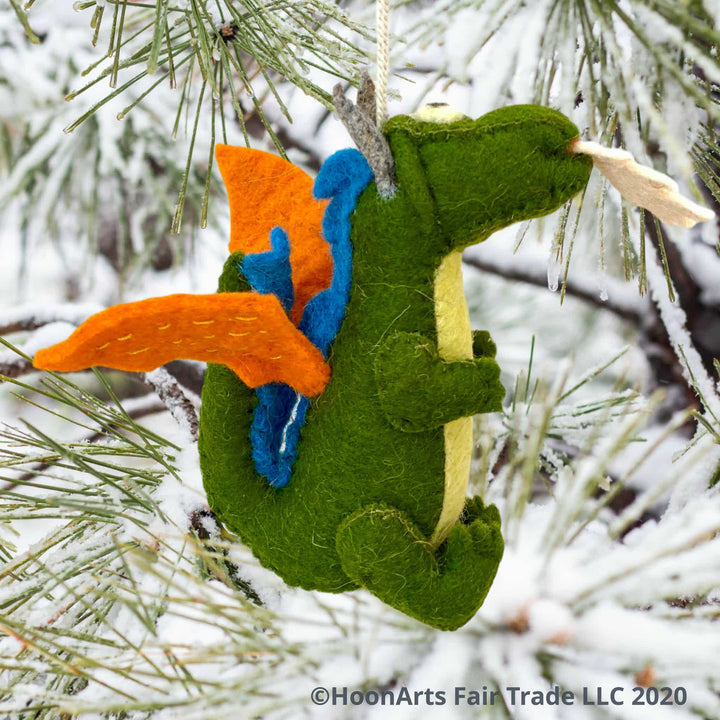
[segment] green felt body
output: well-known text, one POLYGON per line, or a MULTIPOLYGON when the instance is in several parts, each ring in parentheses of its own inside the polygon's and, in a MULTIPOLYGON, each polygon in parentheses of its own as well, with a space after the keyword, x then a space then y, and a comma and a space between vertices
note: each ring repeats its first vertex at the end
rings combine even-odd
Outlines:
MULTIPOLYGON (((353 280, 347 314, 329 355, 333 376, 324 393, 310 402, 290 485, 276 490, 254 471, 249 436, 256 396, 227 367, 209 365, 203 390, 200 432, 200 459, 209 502, 223 523, 249 545, 262 564, 278 573, 288 584, 338 593, 362 585, 386 602, 432 626, 450 630, 466 622, 483 602, 501 558, 502 544, 497 513, 474 499, 444 544, 435 551, 426 542, 437 524, 443 504, 445 459, 443 423, 478 412, 498 410, 503 393, 494 359, 494 346, 486 332, 474 336, 475 360, 445 362, 439 358, 433 293, 435 274, 443 258, 451 251, 479 241, 506 224, 553 211, 585 186, 592 164, 587 158, 564 152, 577 129, 559 113, 533 106, 519 106, 493 112, 479 120, 436 125, 401 116, 388 121, 385 130, 396 164, 397 192, 391 201, 380 198, 373 182, 362 194, 352 218, 353 280)), ((248 290, 235 256, 227 262, 219 291, 248 290)))

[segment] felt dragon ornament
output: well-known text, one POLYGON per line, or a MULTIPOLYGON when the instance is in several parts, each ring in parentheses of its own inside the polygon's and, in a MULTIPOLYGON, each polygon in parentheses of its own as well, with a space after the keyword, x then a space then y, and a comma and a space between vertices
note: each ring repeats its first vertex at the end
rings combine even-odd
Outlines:
MULTIPOLYGON (((251 548, 260 562, 294 586, 337 593, 363 587, 388 604, 434 627, 450 631, 466 623, 483 603, 503 554, 499 512, 478 497, 466 498, 472 448, 472 415, 500 410, 503 395, 493 341, 485 330, 472 332, 461 282, 461 251, 509 224, 555 211, 586 186, 599 145, 579 145, 577 128, 560 113, 538 106, 506 107, 474 120, 448 112, 393 117, 379 130, 366 112, 335 91, 336 109, 361 150, 341 150, 326 161, 314 182, 299 168, 273 155, 251 149, 217 146, 217 160, 229 194, 232 221, 230 251, 215 295, 172 295, 112 307, 88 319, 65 341, 36 354, 35 367, 69 372, 94 365, 146 372, 177 357, 207 361, 200 421, 199 453, 208 502, 221 521, 251 548)), ((620 176, 653 183, 685 220, 707 219, 707 211, 684 200, 657 177, 645 178, 631 164, 620 176)), ((601 160, 617 168, 627 157, 601 160)))

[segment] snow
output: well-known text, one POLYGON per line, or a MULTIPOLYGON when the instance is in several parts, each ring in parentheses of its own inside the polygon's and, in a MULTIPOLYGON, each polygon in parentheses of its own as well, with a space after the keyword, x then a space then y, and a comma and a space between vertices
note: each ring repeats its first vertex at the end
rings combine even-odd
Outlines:
POLYGON ((637 663, 641 663, 649 657, 676 657, 689 675, 701 672, 720 650, 720 634, 708 633, 703 624, 689 623, 679 623, 674 633, 664 632, 662 620, 641 612, 603 603, 587 614, 583 621, 579 624, 577 638, 579 648, 614 654, 622 653, 637 663), (611 633, 602 630, 610 627, 614 629, 611 633))

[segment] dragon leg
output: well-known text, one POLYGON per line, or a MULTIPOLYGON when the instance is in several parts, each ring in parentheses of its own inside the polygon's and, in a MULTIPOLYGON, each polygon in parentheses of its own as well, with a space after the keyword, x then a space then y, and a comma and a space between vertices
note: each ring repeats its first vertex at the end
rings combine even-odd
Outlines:
POLYGON ((423 622, 443 630, 455 630, 469 620, 482 604, 495 576, 503 551, 499 512, 495 506, 484 507, 478 497, 467 501, 464 517, 468 524, 458 523, 451 531, 446 541, 435 551, 409 517, 398 509, 379 504, 369 505, 354 513, 340 526, 336 539, 336 545, 343 569, 351 579, 374 594, 384 602, 423 622))

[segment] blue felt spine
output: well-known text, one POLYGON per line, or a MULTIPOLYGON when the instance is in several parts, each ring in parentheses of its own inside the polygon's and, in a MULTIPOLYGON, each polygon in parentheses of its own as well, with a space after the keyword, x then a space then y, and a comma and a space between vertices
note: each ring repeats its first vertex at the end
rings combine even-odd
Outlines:
POLYGON ((294 301, 294 293, 290 260, 290 244, 286 232, 280 227, 275 227, 270 233, 271 251, 246 255, 242 263, 242 272, 253 289, 262 294, 273 294, 277 296, 286 312, 290 311, 294 301))
POLYGON ((340 329, 349 299, 352 277, 351 217, 361 193, 373 179, 373 173, 363 155, 355 149, 346 149, 337 152, 328 158, 321 168, 314 185, 314 194, 318 199, 333 198, 324 213, 322 225, 324 237, 330 245, 334 266, 331 286, 311 299, 306 306, 298 328, 327 356, 330 346, 340 329))
MULTIPOLYGON (((361 193, 373 179, 373 174, 363 155, 355 149, 338 151, 324 163, 316 179, 314 193, 318 199, 333 198, 323 215, 323 235, 330 245, 333 262, 333 275, 331 286, 308 301, 298 327, 326 357, 343 321, 350 293, 352 277, 351 217, 361 193)), ((257 388, 258 404, 254 412, 250 436, 256 470, 274 487, 283 487, 290 481, 301 429, 305 422, 310 400, 286 385, 275 383, 257 388)), ((271 232, 272 251, 245 256, 242 268, 248 282, 258 292, 276 294, 288 313, 294 302, 289 259, 290 248, 287 236, 279 227, 271 232)))

